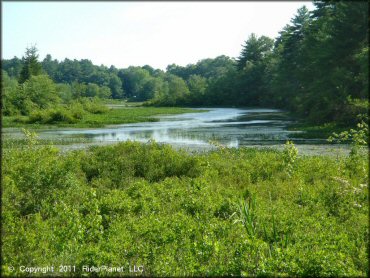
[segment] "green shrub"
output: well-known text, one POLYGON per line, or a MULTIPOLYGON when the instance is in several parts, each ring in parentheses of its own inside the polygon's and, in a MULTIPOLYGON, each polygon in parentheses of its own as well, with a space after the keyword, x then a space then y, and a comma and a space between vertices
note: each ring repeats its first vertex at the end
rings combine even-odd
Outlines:
POLYGON ((101 114, 105 113, 109 110, 107 106, 102 103, 101 102, 99 99, 94 98, 88 99, 90 98, 83 98, 79 100, 82 105, 84 110, 85 110, 93 114, 101 114))
POLYGON ((28 120, 29 123, 42 123, 46 120, 45 119, 47 120, 48 115, 47 111, 43 110, 37 110, 33 112, 32 112, 29 117, 28 120))
MULTIPOLYGON (((2 262, 4 273, 11 275, 24 275, 17 267, 24 265, 76 265, 76 276, 86 275, 81 270, 82 265, 122 265, 125 269, 123 275, 133 275, 129 271, 130 265, 142 265, 147 276, 313 276, 368 276, 368 177, 356 175, 349 171, 346 160, 326 157, 300 157, 294 160, 294 179, 287 177, 284 168, 284 152, 250 149, 225 149, 202 154, 189 154, 152 142, 145 144, 130 142, 63 153, 52 147, 41 147, 32 133, 26 132, 27 144, 4 149, 2 163, 2 262), (8 266, 13 266, 17 269, 10 274, 8 266), (238 207, 240 198, 247 200, 238 207)), ((116 276, 117 273, 100 272, 100 276, 116 276)))
POLYGON ((71 113, 71 112, 63 108, 59 108, 55 110, 49 110, 49 121, 45 122, 48 123, 56 123, 61 122, 68 123, 72 123, 76 122, 76 120, 71 113))
POLYGON ((70 111, 70 112, 74 118, 79 120, 83 119, 83 118, 86 113, 86 111, 84 109, 83 105, 77 102, 73 102, 68 108, 70 111))
POLYGON ((298 154, 298 150, 291 141, 287 141, 284 147, 283 156, 284 161, 285 169, 288 175, 291 176, 293 173, 296 159, 297 159, 298 154))
POLYGON ((124 179, 128 179, 131 177, 142 177, 150 181, 159 181, 169 177, 173 177, 188 176, 193 177, 197 176, 199 172, 197 159, 184 152, 178 152, 174 150, 168 145, 160 145, 153 142, 143 145, 136 142, 129 142, 125 143, 120 143, 116 145, 103 148, 98 147, 91 149, 90 153, 82 163, 82 167, 86 172, 88 178, 91 179, 95 177, 109 177, 118 184, 124 179), (111 161, 108 165, 107 161, 111 161))
POLYGON ((76 118, 72 115, 72 113, 66 109, 62 107, 58 107, 54 109, 37 110, 31 113, 28 119, 28 123, 40 123, 45 124, 64 123, 74 123, 76 122, 76 118))

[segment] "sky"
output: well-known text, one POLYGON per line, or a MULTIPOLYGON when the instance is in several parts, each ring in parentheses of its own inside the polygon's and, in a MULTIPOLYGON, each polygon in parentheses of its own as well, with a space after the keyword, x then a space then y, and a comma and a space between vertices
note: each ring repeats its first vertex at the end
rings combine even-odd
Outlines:
POLYGON ((207 58, 214 58, 220 55, 235 57, 239 56, 243 44, 252 33, 276 38, 282 29, 296 13, 297 9, 304 5, 310 10, 314 9, 312 3, 303 1, 269 2, 264 1, 254 2, 119 2, 18 2, 2 1, 2 59, 9 59, 15 56, 21 58, 27 47, 34 45, 38 48, 40 60, 48 54, 60 61, 66 59, 88 59, 97 65, 113 65, 118 68, 149 65, 155 68, 165 69, 167 65, 174 63, 183 66, 207 58))

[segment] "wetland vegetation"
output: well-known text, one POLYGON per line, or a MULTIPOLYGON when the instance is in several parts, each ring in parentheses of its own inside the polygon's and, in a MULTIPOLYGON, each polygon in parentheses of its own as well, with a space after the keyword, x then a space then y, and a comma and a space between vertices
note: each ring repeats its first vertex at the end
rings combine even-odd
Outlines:
MULTIPOLYGON (((140 267, 144 276, 369 276, 368 115, 368 2, 316 1, 313 12, 302 7, 275 39, 251 34, 242 47, 240 56, 236 59, 225 56, 202 60, 186 66, 169 65, 165 71, 146 66, 121 69, 95 65, 89 60, 53 60, 49 54, 40 62, 36 47, 28 47, 23 59, 2 60, 2 237, 1 272, 7 276, 28 276, 19 266, 71 266, 71 271, 58 275, 73 276, 117 276, 116 272, 105 271, 85 273, 83 266, 122 267, 121 276, 132 275, 132 266, 140 267), (327 155, 323 152, 306 155, 297 143, 307 146, 315 140, 327 144, 341 143, 349 150, 343 155, 327 155), (203 152, 173 148, 176 142, 182 146, 207 144, 213 147, 203 152), (75 144, 89 146, 84 149, 63 151, 61 146, 75 144), (93 145, 100 140, 115 142, 106 146, 93 145), (281 148, 267 147, 277 143, 281 148)), ((57 273, 47 272, 35 274, 49 276, 57 273)))
POLYGON ((103 127, 107 125, 122 124, 142 122, 154 122, 159 120, 155 116, 162 115, 201 112, 201 111, 187 108, 173 107, 137 107, 133 106, 113 108, 107 108, 105 103, 100 103, 99 99, 96 109, 100 109, 92 112, 81 109, 81 117, 75 117, 76 113, 73 106, 69 110, 65 108, 53 108, 32 113, 30 116, 12 116, 3 118, 3 128, 12 127, 43 128, 63 127, 78 128, 90 128, 103 127))
MULTIPOLYGON (((349 157, 334 158, 322 156, 298 156, 294 145, 287 144, 284 151, 224 148, 202 154, 191 154, 173 149, 168 145, 130 142, 63 153, 51 146, 43 147, 37 146, 31 136, 27 144, 20 148, 6 148, 3 153, 3 272, 8 275, 8 265, 75 265, 77 270, 73 275, 80 276, 84 265, 122 265, 125 270, 122 274, 129 275, 129 265, 144 265, 144 274, 157 276, 214 275, 363 276, 368 272, 368 163, 365 155, 353 152, 349 157)), ((100 274, 115 275, 109 272, 100 274)))

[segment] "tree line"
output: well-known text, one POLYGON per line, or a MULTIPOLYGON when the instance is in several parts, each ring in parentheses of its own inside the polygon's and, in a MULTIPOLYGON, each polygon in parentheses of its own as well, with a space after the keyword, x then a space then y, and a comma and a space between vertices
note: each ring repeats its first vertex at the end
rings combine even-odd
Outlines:
MULTIPOLYGON (((45 88, 65 101, 82 97, 94 97, 146 101, 147 105, 170 106, 259 106, 282 108, 290 111, 314 123, 335 122, 346 124, 353 122, 357 114, 362 113, 367 110, 368 86, 368 2, 314 1, 314 10, 310 11, 304 6, 300 8, 290 22, 281 31, 276 39, 251 34, 242 47, 240 55, 237 59, 224 56, 201 60, 194 64, 183 66, 174 64, 167 66, 166 71, 146 66, 121 69, 115 67, 97 66, 87 59, 58 61, 47 55, 41 62, 37 62, 37 50, 33 48, 27 49, 25 56, 21 59, 15 57, 9 60, 2 60, 3 90, 3 110, 4 114, 28 113, 17 108, 17 98, 31 88, 45 88)), ((44 102, 50 101, 47 97, 44 102)))

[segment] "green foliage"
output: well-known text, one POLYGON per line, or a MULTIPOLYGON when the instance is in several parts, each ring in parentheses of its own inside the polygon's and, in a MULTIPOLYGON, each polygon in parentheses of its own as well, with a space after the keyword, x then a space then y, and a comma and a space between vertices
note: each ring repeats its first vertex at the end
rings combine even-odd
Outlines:
POLYGON ((26 138, 26 140, 28 143, 28 144, 32 146, 33 145, 36 143, 37 143, 37 137, 38 137, 36 133, 34 132, 32 132, 26 129, 22 129, 22 131, 24 134, 26 138))
POLYGON ((3 117, 3 127, 23 127, 27 123, 29 127, 36 128, 42 128, 43 126, 36 123, 46 123, 50 113, 57 110, 64 112, 73 117, 74 120, 70 121, 54 122, 52 125, 76 127, 101 127, 110 124, 118 124, 144 122, 150 122, 159 121, 155 117, 156 115, 189 113, 199 113, 207 110, 196 110, 185 108, 164 107, 160 108, 154 107, 131 107, 132 102, 128 107, 110 109, 102 106, 104 105, 102 101, 94 100, 85 100, 81 99, 79 100, 73 101, 68 104, 56 106, 52 108, 44 110, 36 110, 30 114, 36 117, 34 121, 30 121, 30 116, 10 116, 3 117), (96 113, 88 112, 85 107, 96 113), (36 124, 31 126, 31 122, 36 124))
POLYGON ((355 121, 356 114, 367 113, 348 99, 353 99, 360 101, 367 101, 368 91, 368 54, 367 17, 368 3, 359 2, 352 5, 343 1, 337 2, 315 2, 316 9, 310 11, 304 6, 298 9, 296 14, 280 33, 279 37, 275 41, 264 36, 258 37, 252 34, 245 43, 237 60, 233 61, 221 56, 214 59, 206 59, 194 64, 182 67, 173 64, 167 67, 167 73, 176 75, 187 81, 190 94, 184 99, 181 95, 170 94, 164 89, 157 94, 155 100, 148 103, 156 105, 166 105, 166 101, 173 105, 223 105, 279 107, 290 111, 314 124, 334 123, 347 126, 352 125, 355 121), (190 78, 193 74, 206 78, 206 84, 194 83, 190 78), (352 33, 351 39, 345 34, 352 33))
MULTIPOLYGON (((251 149, 228 149, 220 145, 216 151, 202 154, 190 154, 151 142, 143 145, 131 142, 64 153, 51 146, 41 146, 34 134, 25 130, 25 142, 8 146, 2 152, 2 270, 9 275, 22 275, 16 267, 15 273, 9 273, 9 266, 32 265, 77 265, 77 276, 82 276, 81 265, 125 265, 124 275, 129 275, 129 264, 143 264, 147 276, 368 276, 369 237, 368 154, 361 151, 359 145, 368 145, 368 119, 362 115, 356 128, 332 135, 331 141, 352 143, 353 147, 348 158, 300 157, 294 144, 288 141, 283 152, 251 149)), ((35 47, 27 49, 24 59, 3 60, 2 85, 2 113, 17 120, 18 124, 35 123, 85 127, 156 120, 152 115, 189 112, 179 108, 146 108, 109 109, 94 97, 137 100, 158 105, 262 105, 283 107, 321 126, 317 130, 329 130, 335 124, 349 125, 354 123, 356 115, 366 113, 368 108, 368 2, 316 1, 312 13, 302 6, 274 43, 270 38, 251 35, 246 42, 237 61, 225 56, 202 60, 184 67, 170 64, 165 72, 147 66, 124 69, 94 65, 88 60, 53 60, 49 54, 41 64, 48 75, 43 75, 35 47)), ((4 117, 6 123, 15 123, 4 117)))
POLYGON ((22 94, 25 99, 29 100, 33 103, 39 108, 44 109, 52 106, 61 101, 60 100, 56 92, 56 87, 53 81, 46 75, 40 75, 36 76, 33 76, 28 80, 22 84, 20 93, 22 94))
POLYGON ((13 59, 5 60, 7 59, 2 60, 2 65, 1 63, 2 70, 6 71, 8 75, 16 80, 18 80, 22 69, 22 60, 16 57, 11 58, 13 59))
POLYGON ((351 96, 356 99, 367 99, 368 89, 364 75, 367 71, 368 65, 365 65, 364 60, 367 55, 368 33, 367 15, 368 3, 364 2, 357 2, 353 5, 344 1, 334 2, 320 2, 315 3, 316 9, 309 13, 306 9, 300 9, 290 25, 285 28, 278 39, 277 58, 278 62, 273 80, 273 89, 276 95, 282 92, 280 106, 286 107, 313 122, 320 123, 334 121, 344 124, 353 124, 356 115, 348 111, 351 105, 346 99, 351 96), (351 38, 347 37, 348 32, 352 33, 351 38))
POLYGON ((293 174, 294 168, 298 154, 298 150, 295 146, 293 142, 289 141, 287 141, 284 147, 283 153, 283 157, 285 169, 288 175, 289 176, 291 176, 293 174))
POLYGON ((167 177, 196 176, 198 171, 197 168, 197 160, 183 152, 179 153, 174 153, 169 145, 160 146, 154 143, 142 146, 139 143, 131 142, 130 143, 122 144, 104 149, 99 148, 93 149, 91 154, 82 161, 82 167, 86 173, 88 179, 99 178, 104 178, 114 176, 118 178, 111 181, 117 185, 122 182, 122 177, 129 178, 132 176, 137 177, 142 177, 151 182, 162 180, 167 177), (111 161, 111 165, 106 165, 106 161, 111 161))
POLYGON ((75 123, 77 119, 73 116, 71 112, 66 109, 62 107, 57 107, 59 108, 52 108, 41 110, 37 110, 31 113, 28 119, 28 123, 53 124, 58 123, 75 123))
POLYGON ((72 90, 72 86, 68 84, 56 84, 56 90, 59 97, 62 101, 64 103, 68 103, 72 101, 74 97, 74 94, 72 90))
POLYGON ((334 132, 327 140, 330 142, 339 143, 351 143, 351 149, 350 154, 346 162, 345 167, 348 172, 350 176, 355 177, 361 182, 363 181, 365 176, 367 175, 366 170, 366 164, 368 164, 368 160, 364 158, 364 152, 366 153, 368 151, 360 148, 362 146, 369 146, 368 115, 364 114, 360 114, 358 117, 359 122, 354 130, 352 127, 350 130, 344 131, 338 134, 334 132))
POLYGON ((207 83, 207 79, 198 75, 191 75, 187 81, 187 85, 191 94, 190 94, 188 102, 193 105, 198 105, 203 103, 208 84, 207 83))
POLYGON ((61 102, 57 92, 57 88, 53 81, 46 75, 42 75, 32 76, 22 84, 18 85, 15 79, 10 78, 4 73, 2 77, 4 86, 2 87, 3 99, 3 106, 2 113, 9 116, 21 114, 24 115, 29 115, 33 111, 37 109, 44 109, 53 107, 61 102))
POLYGON ((95 98, 81 98, 78 102, 82 104, 83 109, 93 114, 101 114, 105 113, 109 110, 107 106, 101 103, 99 99, 95 98))
MULTIPOLYGON (((90 60, 68 60, 58 61, 47 55, 42 62, 42 67, 55 83, 63 83, 66 87, 58 84, 57 95, 65 102, 82 97, 92 97, 122 99, 133 101, 146 101, 146 105, 169 106, 177 105, 200 106, 214 105, 279 107, 287 110, 315 125, 334 123, 340 126, 351 126, 356 120, 356 115, 368 112, 354 102, 365 102, 368 97, 368 2, 360 1, 353 4, 342 1, 315 1, 315 7, 311 12, 304 6, 298 9, 291 21, 281 31, 275 41, 265 36, 250 35, 243 46, 239 57, 235 59, 222 55, 213 59, 204 59, 184 67, 173 64, 168 66, 165 72, 146 65, 142 67, 129 67, 125 69, 93 65, 90 60)), ((11 78, 19 78, 20 84, 41 73, 40 65, 37 61, 37 48, 28 48, 22 62, 17 58, 2 61, 3 68, 11 78)), ((12 86, 6 86, 4 94, 3 114, 7 115, 28 114, 38 105, 36 101, 25 97, 23 91, 12 86)))
MULTIPOLYGON (((353 172, 347 158, 307 157, 294 158, 294 179, 289 179, 283 171, 285 167, 284 152, 250 149, 224 149, 202 154, 189 154, 152 142, 145 144, 130 142, 63 153, 52 147, 39 146, 34 135, 26 131, 28 144, 4 149, 2 164, 2 265, 5 272, 11 264, 17 269, 10 275, 21 275, 19 265, 76 265, 76 277, 85 274, 80 270, 83 265, 124 265, 124 275, 130 275, 129 264, 143 265, 147 276, 217 276, 267 276, 366 276, 368 272, 368 164, 364 164, 365 172, 353 172), (240 199, 246 200, 238 206, 240 199)), ((116 273, 100 272, 99 276, 116 276, 116 273)), ((366 160, 366 156, 361 155, 357 158, 366 160)), ((287 148, 292 151, 290 143, 287 148)))
POLYGON ((119 76, 125 89, 126 95, 128 98, 133 99, 139 101, 148 100, 148 95, 153 94, 145 91, 146 84, 151 78, 150 73, 145 69, 138 67, 130 67, 127 69, 119 72, 119 76))
POLYGON ((74 124, 79 122, 90 114, 103 114, 109 112, 107 106, 101 103, 99 99, 93 98, 95 99, 81 98, 80 100, 74 101, 67 105, 59 105, 53 108, 35 110, 31 112, 26 123, 51 124, 74 124))
POLYGON ((38 75, 42 73, 42 67, 38 60, 37 47, 33 46, 28 48, 27 47, 25 55, 22 59, 22 68, 20 72, 19 80, 18 80, 21 85, 23 83, 32 77, 38 75))
POLYGON ((266 56, 270 54, 273 46, 273 40, 265 36, 261 36, 259 39, 253 32, 249 37, 244 46, 238 59, 237 64, 238 69, 241 70, 251 65, 261 62, 266 56))
POLYGON ((357 124, 355 129, 351 128, 350 130, 341 132, 342 133, 336 134, 338 133, 333 133, 328 139, 329 142, 335 142, 339 143, 344 142, 349 142, 355 146, 364 145, 368 145, 369 143, 368 117, 369 116, 365 114, 361 114, 357 116, 359 121, 357 124))
POLYGON ((2 105, 1 109, 3 114, 8 116, 15 115, 19 113, 18 104, 21 100, 19 95, 18 94, 18 85, 17 81, 13 78, 10 78, 7 73, 3 70, 2 69, 1 76, 2 84, 1 88, 2 92, 2 105))
POLYGON ((240 216, 240 220, 245 228, 249 237, 254 238, 256 234, 257 226, 256 228, 257 223, 256 218, 256 211, 255 213, 256 207, 256 200, 254 196, 253 195, 248 198, 248 200, 243 203, 240 204, 239 209, 240 216))

